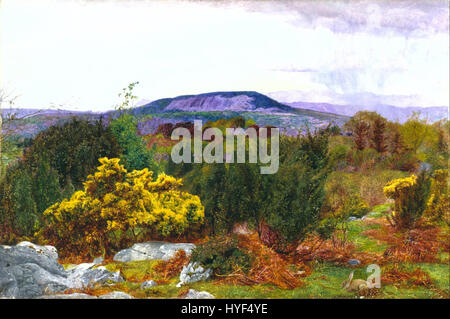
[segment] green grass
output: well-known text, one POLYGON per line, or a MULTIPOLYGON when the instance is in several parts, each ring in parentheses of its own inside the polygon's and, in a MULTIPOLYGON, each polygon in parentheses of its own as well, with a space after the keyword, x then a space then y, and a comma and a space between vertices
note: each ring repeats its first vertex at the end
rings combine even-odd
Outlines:
POLYGON ((381 204, 383 205, 379 205, 372 207, 371 211, 369 212, 367 216, 371 218, 378 218, 383 217, 388 210, 392 205, 393 204, 381 204))
POLYGON ((444 264, 428 263, 421 263, 417 264, 410 265, 413 266, 418 267, 429 274, 433 282, 436 286, 439 289, 450 295, 450 266, 448 263, 444 264))
POLYGON ((158 260, 144 260, 142 261, 137 261, 121 263, 121 262, 110 263, 105 266, 107 270, 114 272, 119 270, 122 276, 125 280, 130 281, 143 281, 152 279, 153 280, 160 280, 161 278, 157 272, 153 268, 158 262, 158 260))
MULTIPOLYGON (((189 284, 179 288, 175 287, 179 281, 178 275, 162 284, 144 290, 140 289, 140 282, 145 280, 152 279, 157 281, 162 279, 154 269, 155 264, 159 261, 139 261, 123 263, 114 262, 105 266, 110 272, 119 270, 126 281, 115 285, 111 288, 125 291, 139 298, 178 298, 183 291, 190 289, 201 291, 206 291, 212 294, 217 298, 298 298, 302 299, 309 298, 331 298, 335 299, 346 298, 360 298, 354 293, 348 292, 341 288, 342 282, 347 279, 350 272, 354 270, 354 278, 367 279, 368 275, 365 267, 353 267, 326 262, 315 262, 311 263, 312 273, 307 277, 300 280, 305 284, 295 289, 282 289, 271 284, 262 284, 251 286, 245 286, 226 284, 219 284, 215 281, 211 280, 189 284)), ((408 272, 419 268, 428 273, 433 283, 433 287, 413 286, 408 286, 404 283, 386 284, 382 282, 382 286, 374 298, 449 298, 450 292, 450 267, 448 263, 448 253, 442 252, 443 259, 447 258, 447 263, 402 263, 403 269, 408 272)), ((356 245, 357 250, 366 252, 381 253, 387 248, 386 244, 380 243, 362 234, 366 230, 380 228, 379 224, 370 224, 363 220, 348 222, 348 240, 356 245)), ((389 204, 372 207, 371 213, 382 214, 389 208, 389 204)), ((382 273, 389 265, 381 266, 382 273)))
MULTIPOLYGON (((263 284, 251 286, 245 286, 226 284, 218 284, 213 280, 198 282, 186 285, 181 288, 177 288, 178 276, 173 277, 166 283, 144 290, 140 289, 140 282, 125 281, 114 285, 112 289, 125 291, 139 298, 176 298, 184 291, 191 289, 199 291, 206 291, 212 294, 217 298, 229 299, 242 298, 260 298, 264 299, 289 298, 299 299, 324 298, 340 299, 345 298, 358 298, 357 294, 348 292, 341 288, 342 282, 347 279, 350 272, 354 270, 354 278, 366 279, 368 275, 365 268, 353 268, 326 262, 316 262, 312 265, 314 273, 303 279, 304 285, 295 289, 282 289, 270 284, 263 284)), ((431 289, 420 286, 405 287, 401 285, 382 285, 379 292, 374 298, 441 298, 449 295, 449 269, 447 264, 424 264, 406 264, 405 270, 411 271, 418 267, 430 274, 435 287, 431 289)), ((154 272, 153 267, 157 261, 140 261, 124 263, 112 263, 105 266, 112 271, 120 270, 123 278, 142 278, 142 282, 146 274, 158 280, 158 275, 154 272)))
POLYGON ((362 234, 365 230, 380 228, 381 226, 377 224, 367 224, 362 221, 357 220, 357 221, 348 222, 348 241, 353 243, 356 245, 356 249, 360 251, 379 253, 383 253, 388 246, 384 243, 380 243, 376 240, 368 237, 362 234))
POLYGON ((388 299, 423 299, 438 298, 438 295, 433 291, 425 287, 403 288, 399 288, 390 284, 389 286, 385 286, 381 289, 382 294, 379 298, 388 299))

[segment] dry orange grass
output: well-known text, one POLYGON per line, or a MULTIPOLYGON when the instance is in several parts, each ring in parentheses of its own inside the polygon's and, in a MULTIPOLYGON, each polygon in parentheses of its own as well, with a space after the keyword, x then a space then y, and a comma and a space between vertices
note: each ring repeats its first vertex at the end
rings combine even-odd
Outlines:
POLYGON ((236 269, 234 273, 224 276, 219 277, 218 283, 228 283, 244 285, 250 285, 270 283, 284 289, 293 289, 302 286, 303 284, 300 279, 300 275, 289 269, 290 267, 289 257, 280 255, 272 249, 263 244, 258 237, 258 234, 254 233, 249 235, 243 235, 239 236, 239 247, 254 256, 254 261, 250 270, 246 274, 240 269, 236 269))
POLYGON ((392 265, 394 266, 389 267, 383 271, 382 278, 382 282, 386 284, 404 285, 411 286, 409 285, 420 286, 424 286, 429 288, 433 286, 433 283, 428 273, 418 268, 412 271, 406 271, 397 264, 392 265))
POLYGON ((352 258, 355 247, 352 243, 335 243, 331 240, 326 240, 322 241, 316 237, 313 236, 308 238, 300 245, 296 248, 295 255, 296 260, 306 261, 317 260, 321 260, 333 262, 338 262, 338 263, 347 261, 350 258, 352 258))
POLYGON ((184 250, 178 250, 174 256, 170 259, 166 261, 160 261, 154 266, 154 270, 158 272, 165 281, 177 275, 181 272, 183 267, 188 264, 189 260, 184 250))
POLYGON ((363 265, 374 263, 381 263, 382 257, 381 255, 375 253, 369 252, 356 251, 354 243, 348 242, 342 242, 330 239, 326 240, 321 240, 316 236, 310 236, 300 245, 296 248, 294 256, 295 260, 305 262, 313 260, 319 260, 343 264, 346 264, 349 259, 354 258, 360 260, 362 266, 363 265))
POLYGON ((448 251, 448 237, 447 239, 440 234, 441 230, 436 226, 419 226, 413 229, 405 231, 397 231, 391 226, 383 224, 381 228, 368 230, 364 232, 365 235, 386 243, 390 246, 385 251, 383 256, 386 261, 395 262, 437 262, 438 260, 436 256, 440 249, 444 249, 444 251, 448 251))

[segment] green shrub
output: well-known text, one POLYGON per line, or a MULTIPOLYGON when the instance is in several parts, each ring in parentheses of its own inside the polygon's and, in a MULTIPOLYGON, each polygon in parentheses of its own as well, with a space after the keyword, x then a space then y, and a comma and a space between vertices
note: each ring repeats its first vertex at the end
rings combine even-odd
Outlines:
POLYGON ((409 228, 414 227, 415 222, 421 217, 427 207, 427 205, 430 193, 430 179, 423 170, 417 177, 413 175, 407 178, 397 179, 390 182, 383 189, 386 196, 387 197, 395 200, 394 209, 390 220, 397 228, 409 228))
POLYGON ((433 222, 445 221, 448 224, 450 224, 450 198, 448 190, 448 176, 449 178, 448 170, 441 169, 435 170, 432 176, 431 181, 430 197, 427 204, 427 208, 425 214, 428 219, 433 222))
POLYGON ((341 209, 341 214, 339 215, 345 216, 345 218, 351 217, 351 216, 360 218, 368 213, 370 209, 365 201, 363 201, 359 195, 353 195, 344 200, 344 204, 342 208, 341 209))
POLYGON ((235 270, 240 269, 246 272, 250 269, 252 262, 252 257, 242 250, 238 248, 238 243, 236 239, 232 238, 220 237, 211 240, 203 244, 198 245, 193 251, 191 257, 191 261, 196 262, 207 268, 212 269, 215 275, 227 275, 235 270))
POLYGON ((31 145, 24 150, 23 157, 8 166, 0 184, 0 224, 8 229, 8 233, 0 233, 0 240, 11 237, 11 232, 17 236, 30 236, 42 226, 42 214, 48 207, 64 198, 70 197, 76 189, 80 189, 87 175, 95 171, 97 164, 97 158, 106 156, 118 157, 121 150, 115 138, 101 120, 93 123, 78 118, 74 118, 65 124, 52 126, 38 134, 30 141, 31 145))

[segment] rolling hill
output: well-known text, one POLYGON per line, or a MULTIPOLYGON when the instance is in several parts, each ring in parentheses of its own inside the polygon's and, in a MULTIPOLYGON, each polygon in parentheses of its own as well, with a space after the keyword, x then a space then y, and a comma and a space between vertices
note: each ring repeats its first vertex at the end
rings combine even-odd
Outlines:
POLYGON ((300 129, 306 126, 313 127, 318 127, 325 126, 332 122, 338 125, 342 125, 347 121, 348 117, 340 115, 326 113, 310 110, 300 110, 279 102, 267 96, 257 92, 251 91, 234 91, 230 92, 213 92, 194 95, 186 95, 173 98, 166 98, 157 100, 137 107, 129 111, 133 114, 142 118, 139 124, 139 129, 142 134, 151 134, 161 122, 170 122, 174 123, 182 121, 202 120, 205 122, 211 120, 215 121, 221 118, 227 118, 241 116, 247 119, 253 119, 259 126, 273 125, 279 127, 289 134, 294 134, 300 129), (152 115, 152 119, 144 119, 148 115, 152 115))
POLYGON ((138 114, 147 114, 173 112, 215 112, 220 111, 243 112, 252 112, 275 113, 292 112, 293 108, 287 105, 280 103, 269 97, 254 91, 233 91, 231 92, 213 92, 194 95, 186 95, 173 98, 166 98, 157 100, 133 109, 133 113, 138 114))
MULTIPOLYGON (((161 99, 125 111, 135 115, 138 119, 139 132, 144 135, 153 133, 160 124, 168 122, 174 123, 184 121, 200 120, 205 121, 241 116, 247 119, 252 119, 260 126, 272 125, 280 128, 289 134, 295 134, 298 130, 307 127, 322 127, 331 123, 342 125, 347 121, 348 117, 319 111, 298 109, 279 102, 265 95, 252 91, 238 91, 234 92, 213 92, 194 95, 187 95, 161 99)), ((109 111, 102 113, 69 111, 61 110, 41 110, 34 115, 35 109, 15 109, 19 116, 27 116, 26 119, 14 123, 16 134, 22 137, 30 137, 52 125, 59 125, 76 116, 94 120, 102 117, 106 119, 117 115, 116 111, 109 111)))

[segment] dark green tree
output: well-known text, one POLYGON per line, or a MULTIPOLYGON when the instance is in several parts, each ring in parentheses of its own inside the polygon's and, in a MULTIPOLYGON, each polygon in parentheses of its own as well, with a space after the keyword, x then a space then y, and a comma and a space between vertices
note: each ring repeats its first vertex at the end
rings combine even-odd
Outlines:
POLYGON ((36 205, 33 200, 32 185, 32 177, 25 171, 20 171, 17 175, 13 185, 12 197, 13 199, 13 208, 15 213, 14 220, 14 227, 22 234, 28 236, 32 236, 39 226, 39 217, 37 213, 36 205))
POLYGON ((268 225, 276 231, 286 243, 302 240, 308 232, 317 225, 325 193, 325 181, 332 167, 327 153, 329 132, 325 130, 314 133, 308 132, 303 136, 294 139, 286 137, 282 138, 280 145, 280 168, 277 174, 271 178, 271 194, 262 206, 264 210, 264 217, 268 225))
POLYGON ((70 177, 66 180, 66 184, 65 186, 62 190, 61 197, 64 199, 68 199, 72 196, 76 189, 75 188, 71 181, 70 177))
POLYGON ((123 151, 122 157, 125 167, 128 171, 135 170, 140 170, 144 168, 148 168, 153 171, 157 171, 157 167, 153 162, 153 156, 152 151, 147 148, 142 137, 137 134, 137 120, 130 114, 125 113, 116 118, 111 121, 110 126, 113 135, 117 140, 123 151))
POLYGON ((58 175, 56 171, 50 167, 48 159, 45 156, 39 163, 35 173, 33 177, 33 197, 36 204, 37 212, 38 214, 42 214, 48 207, 57 202, 61 200, 61 188, 58 179, 58 175))

